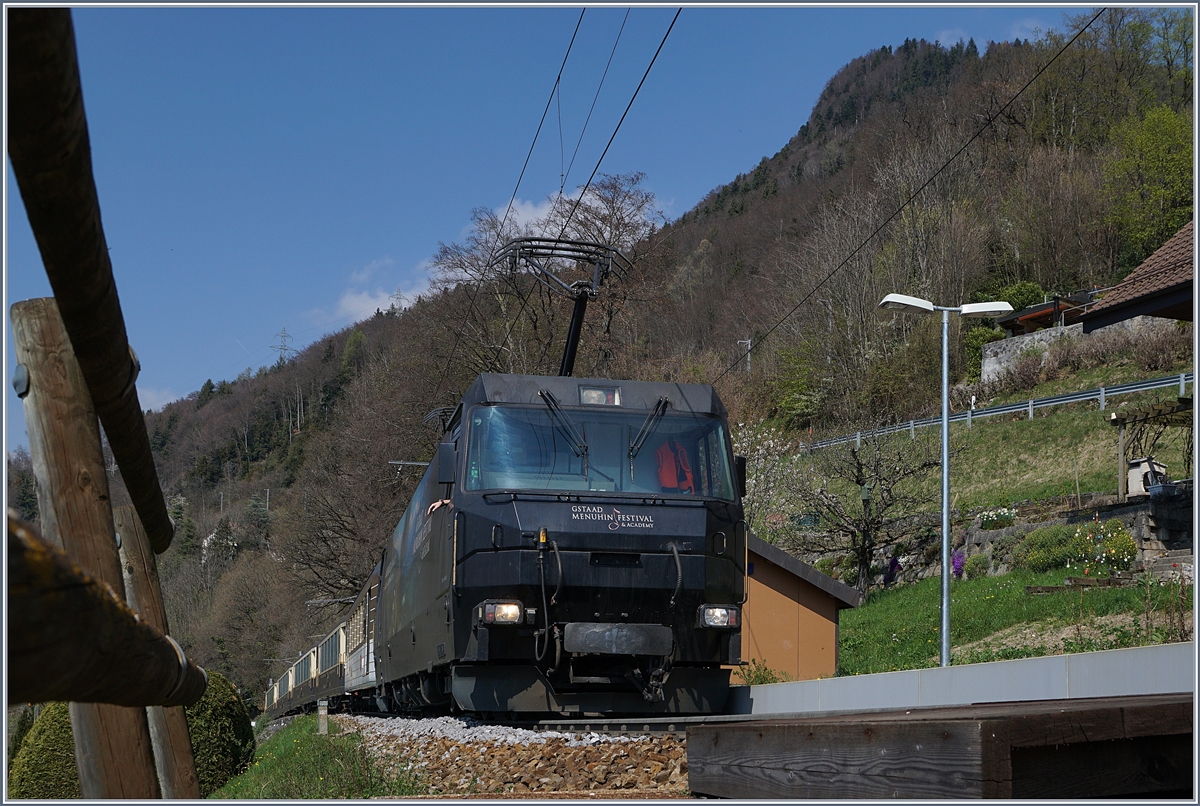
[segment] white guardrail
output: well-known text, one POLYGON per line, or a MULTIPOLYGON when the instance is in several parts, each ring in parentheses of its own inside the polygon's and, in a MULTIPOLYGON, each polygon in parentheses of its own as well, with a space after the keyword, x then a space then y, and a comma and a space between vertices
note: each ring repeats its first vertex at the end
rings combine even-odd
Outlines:
MULTIPOLYGON (((972 410, 951 413, 948 421, 971 423, 973 419, 1027 411, 1030 420, 1035 409, 1098 399, 1100 411, 1104 411, 1107 398, 1118 395, 1146 391, 1178 385, 1180 397, 1185 396, 1187 384, 1194 382, 1194 373, 1190 372, 1153 379, 1133 382, 1083 391, 972 410)), ((906 431, 915 436, 915 429, 941 424, 941 416, 921 419, 828 439, 818 440, 807 444, 806 448, 810 451, 853 441, 861 442, 862 436, 884 435, 906 431)))

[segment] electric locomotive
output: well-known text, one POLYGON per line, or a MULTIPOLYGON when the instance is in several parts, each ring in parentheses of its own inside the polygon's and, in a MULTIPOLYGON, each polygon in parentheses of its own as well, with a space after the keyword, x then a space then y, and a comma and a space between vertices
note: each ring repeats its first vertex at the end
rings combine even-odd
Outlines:
POLYGON ((442 441, 383 555, 374 628, 378 707, 393 711, 455 708, 470 712, 675 713, 720 711, 728 694, 729 666, 741 663, 740 609, 745 600, 746 532, 740 499, 745 477, 744 462, 733 457, 724 408, 712 386, 484 373, 474 382, 450 418, 442 441))
POLYGON ((540 283, 575 301, 559 376, 481 374, 446 421, 436 452, 349 618, 292 666, 267 692, 263 706, 269 717, 314 707, 318 689, 335 708, 415 713, 461 710, 484 715, 515 712, 592 715, 719 712, 728 697, 730 667, 741 664, 741 610, 746 594, 747 532, 741 501, 745 491, 745 459, 733 456, 725 409, 711 385, 571 378, 586 306, 606 277, 632 268, 621 252, 595 243, 527 238, 510 241, 492 262, 515 273, 522 264, 540 283), (557 259, 590 268, 590 279, 567 284, 550 268, 557 259))

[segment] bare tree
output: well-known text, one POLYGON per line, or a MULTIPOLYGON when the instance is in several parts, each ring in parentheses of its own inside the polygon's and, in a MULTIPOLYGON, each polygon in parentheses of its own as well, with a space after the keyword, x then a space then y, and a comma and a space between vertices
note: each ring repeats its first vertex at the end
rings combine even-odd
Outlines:
MULTIPOLYGON (((865 597, 869 590, 872 560, 876 546, 894 539, 893 529, 900 521, 936 499, 937 487, 924 482, 927 476, 940 465, 940 436, 927 431, 912 437, 904 433, 885 435, 863 435, 860 439, 815 451, 797 465, 797 471, 790 479, 790 493, 806 510, 818 513, 823 530, 835 538, 834 544, 853 555, 857 568, 856 587, 865 597)), ((829 548, 825 542, 819 548, 829 548)))

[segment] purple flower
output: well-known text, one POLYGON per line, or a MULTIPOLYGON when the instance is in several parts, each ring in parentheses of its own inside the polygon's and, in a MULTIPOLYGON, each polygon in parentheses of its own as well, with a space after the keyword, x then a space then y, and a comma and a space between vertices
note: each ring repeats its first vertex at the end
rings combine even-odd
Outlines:
POLYGON ((956 550, 952 556, 952 570, 955 577, 959 579, 962 579, 965 562, 965 556, 962 550, 956 550))

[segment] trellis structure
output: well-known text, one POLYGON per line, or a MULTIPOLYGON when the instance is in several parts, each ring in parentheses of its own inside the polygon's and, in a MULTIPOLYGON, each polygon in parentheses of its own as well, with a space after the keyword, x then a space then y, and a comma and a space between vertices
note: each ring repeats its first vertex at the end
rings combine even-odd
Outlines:
POLYGON ((1136 455, 1150 456, 1155 446, 1167 429, 1173 427, 1186 429, 1186 442, 1184 450, 1184 466, 1191 467, 1192 463, 1194 439, 1192 410, 1194 400, 1190 397, 1180 397, 1177 401, 1157 404, 1127 411, 1111 413, 1109 422, 1118 428, 1118 493, 1120 502, 1125 502, 1128 494, 1128 457, 1131 447, 1136 455))

